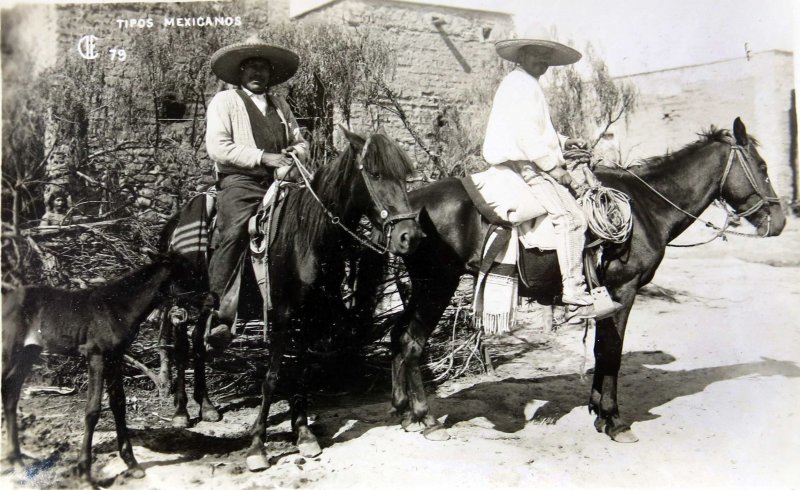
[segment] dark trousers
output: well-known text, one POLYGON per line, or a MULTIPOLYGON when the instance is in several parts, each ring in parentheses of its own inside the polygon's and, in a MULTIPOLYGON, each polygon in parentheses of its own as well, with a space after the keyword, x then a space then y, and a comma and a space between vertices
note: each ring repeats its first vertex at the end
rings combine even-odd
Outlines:
POLYGON ((221 298, 242 254, 246 250, 249 240, 247 225, 249 218, 255 213, 272 179, 261 177, 254 177, 236 174, 230 174, 223 177, 220 181, 217 196, 217 227, 220 233, 220 241, 209 262, 209 271, 210 291, 221 298))

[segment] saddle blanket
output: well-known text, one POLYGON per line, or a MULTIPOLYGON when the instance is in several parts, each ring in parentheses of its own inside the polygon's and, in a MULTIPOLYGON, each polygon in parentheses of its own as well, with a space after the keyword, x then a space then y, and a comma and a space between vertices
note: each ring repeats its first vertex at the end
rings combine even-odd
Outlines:
POLYGON ((475 283, 472 308, 475 321, 483 327, 485 333, 489 334, 508 333, 515 321, 518 292, 518 276, 517 269, 518 237, 515 229, 495 227, 490 232, 482 251, 482 261, 478 276, 475 283))
POLYGON ((189 257, 197 255, 205 257, 208 251, 210 237, 211 221, 214 214, 216 199, 216 189, 212 188, 208 191, 197 195, 191 199, 183 209, 178 222, 169 242, 169 249, 189 257))

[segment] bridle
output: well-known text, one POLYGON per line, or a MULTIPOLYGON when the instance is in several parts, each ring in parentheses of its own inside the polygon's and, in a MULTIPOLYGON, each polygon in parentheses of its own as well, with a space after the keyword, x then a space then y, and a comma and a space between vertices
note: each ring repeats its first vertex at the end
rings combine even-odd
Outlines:
MULTIPOLYGON (((351 230, 341 222, 341 218, 333 214, 324 204, 314 191, 311 185, 311 173, 293 152, 287 153, 292 157, 294 164, 300 173, 306 187, 310 193, 319 204, 330 219, 331 223, 338 226, 360 243, 370 249, 380 254, 388 253, 393 227, 399 222, 408 219, 417 219, 419 212, 412 212, 391 214, 388 207, 382 201, 374 186, 373 179, 366 170, 363 162, 372 139, 371 135, 365 143, 357 159, 356 165, 363 179, 368 192, 375 208, 380 210, 379 215, 381 222, 381 230, 385 239, 385 245, 377 244, 351 230)), ((408 209, 412 209, 405 193, 403 197, 408 209)))
POLYGON ((720 237, 724 238, 726 234, 748 237, 763 238, 770 236, 771 217, 768 213, 765 218, 767 222, 766 230, 763 235, 742 233, 728 230, 728 226, 733 219, 750 216, 765 206, 780 202, 780 198, 765 195, 758 184, 748 163, 748 159, 743 146, 731 143, 731 148, 722 177, 718 186, 718 199, 726 204, 725 209, 727 214, 725 224, 721 228, 690 213, 677 205, 633 172, 617 163, 618 167, 633 176, 674 208, 717 232, 711 239, 703 242, 683 245, 675 244, 667 244, 673 247, 690 247, 708 243, 720 237), (738 162, 743 172, 754 191, 747 199, 752 195, 756 195, 760 198, 759 202, 742 212, 734 212, 722 196, 724 185, 733 167, 734 161, 738 162))
MULTIPOLYGON (((748 209, 742 212, 733 212, 728 210, 729 216, 739 218, 750 216, 766 205, 781 203, 778 197, 771 197, 764 194, 758 184, 751 168, 748 164, 748 160, 743 147, 732 143, 731 148, 719 187, 719 195, 721 200, 724 184, 733 166, 733 160, 738 161, 744 174, 754 191, 748 198, 754 194, 759 197, 759 201, 748 209)), ((767 214, 766 218, 767 222, 767 228, 764 236, 768 235, 771 224, 771 215, 767 214)), ((769 182, 768 176, 765 182, 769 182)))

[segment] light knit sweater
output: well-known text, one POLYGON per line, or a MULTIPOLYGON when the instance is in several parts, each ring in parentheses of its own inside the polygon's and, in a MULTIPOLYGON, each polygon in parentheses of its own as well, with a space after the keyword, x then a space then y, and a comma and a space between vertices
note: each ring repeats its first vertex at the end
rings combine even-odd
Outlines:
MULTIPOLYGON (((218 92, 210 102, 206 114, 206 147, 210 158, 214 161, 217 172, 260 176, 267 175, 267 169, 261 165, 262 150, 256 147, 247 110, 244 103, 234 89, 218 92)), ((276 108, 286 134, 287 147, 293 147, 301 161, 305 161, 308 153, 308 144, 301 134, 298 124, 286 101, 281 97, 270 95, 269 99, 276 108)))

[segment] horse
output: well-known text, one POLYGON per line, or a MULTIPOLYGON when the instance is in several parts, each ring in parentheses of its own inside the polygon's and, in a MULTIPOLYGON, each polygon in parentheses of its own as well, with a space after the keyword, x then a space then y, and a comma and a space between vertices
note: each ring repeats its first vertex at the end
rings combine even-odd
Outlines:
MULTIPOLYGON (((785 217, 768 177, 766 164, 757 151, 757 142, 749 136, 741 119, 735 118, 733 132, 711 128, 697 141, 672 154, 651 158, 642 166, 629 171, 600 167, 595 172, 602 184, 627 194, 632 200, 633 232, 624 244, 604 246, 598 274, 613 299, 623 307, 609 318, 597 321, 594 347, 595 367, 588 407, 596 415, 595 428, 619 442, 634 442, 638 440, 621 416, 617 396, 623 342, 628 318, 638 290, 650 282, 664 256, 667 244, 686 229, 715 199, 720 198, 756 227, 759 235, 764 237, 780 235, 785 223, 785 217)), ((420 212, 419 222, 427 238, 423 239, 415 252, 403 258, 411 280, 411 295, 406 308, 391 331, 392 361, 392 407, 402 418, 402 426, 408 431, 422 431, 428 439, 445 440, 450 436, 429 409, 419 364, 426 341, 449 303, 463 273, 477 275, 488 224, 476 209, 459 180, 449 177, 410 192, 409 199, 413 210, 420 212)), ((541 252, 534 263, 538 279, 529 292, 532 297, 551 298, 560 293, 560 273, 554 252, 541 252)), ((367 277, 373 273, 368 266, 360 273, 367 277)))
MULTIPOLYGON (((291 380, 291 424, 301 454, 310 457, 319 454, 321 450, 315 436, 309 428, 306 413, 306 384, 305 351, 314 337, 322 334, 324 328, 338 328, 336 322, 345 317, 341 291, 345 270, 345 250, 357 242, 375 252, 388 252, 403 255, 413 251, 421 236, 415 213, 410 212, 405 183, 413 167, 407 155, 393 140, 379 131, 368 138, 343 130, 349 144, 336 160, 320 168, 305 187, 288 192, 277 231, 268 248, 267 270, 270 284, 271 320, 268 334, 269 356, 267 373, 261 384, 262 398, 260 410, 250 433, 253 441, 247 452, 247 467, 254 472, 270 467, 264 451, 268 413, 287 343, 291 339, 296 341, 299 377, 291 380), (364 215, 387 241, 384 247, 377 245, 354 232, 364 215)), ((206 312, 202 314, 193 334, 195 370, 195 399, 201 404, 202 419, 219 420, 218 412, 208 398, 205 385, 203 332, 208 329, 206 312)), ((182 369, 179 364, 176 388, 176 411, 172 425, 188 426, 182 369)), ((186 349, 186 341, 176 342, 176 350, 186 349)), ((177 365, 188 356, 182 354, 176 357, 177 365)))
POLYGON ((118 448, 121 457, 128 467, 127 473, 134 478, 144 478, 144 471, 135 458, 126 425, 126 406, 122 375, 123 354, 138 335, 139 326, 158 303, 165 299, 168 294, 190 292, 196 281, 194 269, 184 257, 174 254, 156 258, 153 262, 104 285, 82 290, 67 290, 46 286, 23 286, 2 295, 2 401, 5 418, 6 439, 3 460, 10 468, 21 464, 23 456, 19 444, 16 412, 22 386, 34 362, 43 350, 69 356, 85 355, 88 362, 88 383, 84 438, 77 465, 78 475, 91 482, 91 454, 93 434, 100 415, 103 381, 107 386, 110 407, 115 420, 118 448))

